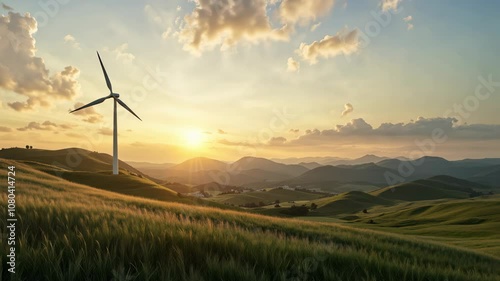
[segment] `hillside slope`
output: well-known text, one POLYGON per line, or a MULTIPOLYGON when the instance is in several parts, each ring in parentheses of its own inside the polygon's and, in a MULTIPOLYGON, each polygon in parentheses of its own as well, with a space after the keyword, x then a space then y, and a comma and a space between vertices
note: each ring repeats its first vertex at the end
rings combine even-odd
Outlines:
MULTIPOLYGON (((16 279, 25 280, 198 280, 285 280, 301 276, 308 280, 423 280, 485 281, 497 280, 500 275, 500 260, 487 255, 434 243, 426 243, 396 235, 388 235, 366 230, 359 230, 332 224, 302 222, 175 203, 166 203, 121 195, 72 183, 36 170, 24 164, 9 160, 1 161, 0 168, 4 172, 9 165, 16 165, 18 232, 16 279)), ((6 248, 1 246, 2 264, 6 264, 6 248)), ((0 208, 0 216, 7 217, 6 208, 0 208)), ((4 270, 1 277, 6 280, 10 277, 4 270)), ((5 229, 5 220, 0 220, 1 227, 5 229)), ((6 201, 6 194, 2 192, 2 200, 6 201)))
POLYGON ((353 191, 331 197, 319 199, 313 202, 319 206, 315 212, 316 213, 328 216, 332 215, 345 214, 360 212, 365 209, 375 206, 380 205, 391 205, 395 204, 392 201, 381 198, 376 197, 366 193, 357 191, 353 191))
POLYGON ((426 179, 418 180, 411 182, 390 186, 371 192, 372 195, 383 198, 395 200, 411 201, 430 200, 449 198, 461 199, 470 197, 476 190, 474 189, 482 188, 484 186, 464 180, 454 178, 447 176, 439 176, 426 179))

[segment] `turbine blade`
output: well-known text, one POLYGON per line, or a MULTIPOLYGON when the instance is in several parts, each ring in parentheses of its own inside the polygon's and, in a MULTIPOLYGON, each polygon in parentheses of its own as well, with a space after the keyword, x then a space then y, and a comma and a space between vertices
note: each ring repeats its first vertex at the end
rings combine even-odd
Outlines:
POLYGON ((112 96, 108 96, 108 97, 101 98, 94 101, 90 103, 73 110, 68 113, 74 113, 72 112, 78 111, 85 108, 102 103, 103 102, 107 99, 111 97, 112 96))
POLYGON ((100 57, 99 53, 97 51, 97 53, 99 60, 101 66, 104 74, 107 86, 110 91, 110 93, 113 93, 112 88, 112 87, 111 83, 104 66, 100 57))
POLYGON ((117 98, 116 97, 116 101, 123 107, 136 117, 141 121, 143 120, 137 116, 124 102, 117 98))

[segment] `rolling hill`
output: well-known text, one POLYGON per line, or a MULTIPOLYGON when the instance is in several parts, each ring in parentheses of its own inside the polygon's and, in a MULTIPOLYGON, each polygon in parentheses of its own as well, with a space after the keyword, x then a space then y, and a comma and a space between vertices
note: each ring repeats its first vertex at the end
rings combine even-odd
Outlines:
POLYGON ((370 209, 368 214, 359 214, 355 224, 360 223, 359 227, 368 227, 378 230, 417 236, 422 239, 445 242, 454 245, 476 249, 500 257, 500 238, 497 233, 500 226, 500 196, 481 197, 465 199, 446 199, 431 201, 408 202, 391 206, 377 206, 370 209), (374 224, 365 224, 370 220, 374 221, 374 224))
POLYGON ((471 194, 474 194, 475 190, 485 188, 485 186, 459 179, 447 176, 439 176, 426 179, 418 180, 387 187, 371 192, 372 195, 386 199, 397 200, 410 201, 431 200, 447 198, 453 198, 458 199, 469 198, 471 194))
POLYGON ((318 206, 314 213, 316 215, 329 216, 334 215, 355 213, 378 205, 386 205, 384 206, 394 205, 393 201, 382 198, 376 197, 367 193, 358 191, 353 191, 341 194, 336 196, 324 198, 313 201, 318 206))
POLYGON ((388 159, 387 157, 380 157, 375 155, 369 154, 359 158, 353 159, 346 159, 330 161, 325 163, 325 165, 330 165, 334 166, 343 165, 358 165, 363 164, 374 163, 382 161, 388 159))
POLYGON ((408 171, 408 167, 412 167, 412 173, 405 179, 408 180, 423 179, 438 175, 445 175, 468 180, 477 182, 488 185, 496 185, 500 179, 500 165, 497 164, 500 160, 495 158, 487 159, 469 159, 454 161, 449 161, 443 158, 426 156, 412 161, 404 161, 397 159, 388 159, 376 163, 376 165, 397 171, 399 170, 408 171))
POLYGON ((250 157, 244 157, 231 164, 231 171, 241 171, 257 169, 285 175, 292 177, 298 176, 309 170, 309 169, 301 165, 293 164, 288 165, 275 162, 264 158, 250 157))
POLYGON ((311 200, 323 197, 324 195, 320 194, 301 191, 294 190, 290 190, 278 188, 274 188, 267 191, 254 191, 235 194, 225 194, 210 198, 209 200, 220 203, 227 204, 232 204, 237 206, 252 203, 259 204, 257 203, 262 202, 267 205, 272 204, 277 200, 281 202, 293 201, 306 200, 311 200))
MULTIPOLYGON (((494 257, 469 250, 392 234, 387 234, 326 223, 315 223, 269 217, 226 210, 150 200, 122 195, 71 182, 36 170, 25 164, 9 160, 1 160, 0 167, 4 172, 11 165, 16 167, 17 191, 18 239, 16 260, 19 265, 16 269, 16 277, 20 280, 93 280, 97 281, 120 280, 280 280, 306 275, 308 280, 400 280, 417 281, 430 280, 481 281, 498 280, 500 260, 494 257)), ((6 247, 1 247, 2 264, 7 262, 6 247)), ((7 208, 0 208, 0 216, 7 217, 7 208)), ((11 276, 2 270, 2 279, 8 280, 11 276)), ((1 220, 1 227, 5 229, 5 220, 1 220)), ((2 200, 7 200, 6 194, 2 192, 2 200)))
POLYGON ((331 192, 340 191, 336 186, 342 186, 345 184, 355 184, 359 185, 359 191, 373 190, 378 188, 372 186, 383 186, 386 182, 384 174, 389 171, 394 172, 392 170, 378 166, 372 163, 353 166, 345 166, 341 167, 337 166, 322 166, 306 172, 299 176, 289 180, 284 181, 280 184, 296 187, 294 186, 300 186, 304 188, 319 188, 322 190, 331 192))
MULTIPOLYGON (((94 172, 95 171, 112 171, 112 156, 108 154, 94 152, 78 148, 70 148, 58 150, 28 149, 12 148, 0 150, 0 158, 16 160, 24 160, 42 163, 61 168, 65 170, 94 172)), ((142 174, 141 172, 123 161, 119 160, 119 168, 122 170, 126 170, 138 174, 142 174)))

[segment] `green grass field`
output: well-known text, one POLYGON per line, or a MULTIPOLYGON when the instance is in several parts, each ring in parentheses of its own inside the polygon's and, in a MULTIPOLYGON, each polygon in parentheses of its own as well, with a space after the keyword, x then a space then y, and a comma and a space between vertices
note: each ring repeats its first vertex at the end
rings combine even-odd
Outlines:
MULTIPOLYGON (((331 223, 322 223, 276 218, 227 210, 176 203, 169 203, 127 196, 74 183, 36 170, 27 165, 8 160, 1 160, 0 170, 6 171, 8 165, 16 165, 18 230, 16 275, 12 277, 2 270, 2 277, 6 280, 213 280, 401 280, 500 280, 500 259, 477 252, 397 235, 353 228, 331 223)), ((6 249, 2 247, 0 252, 5 270, 6 249)), ((1 208, 0 216, 6 218, 6 209, 1 208)), ((6 194, 2 192, 2 201, 6 201, 6 194)))
POLYGON ((282 189, 275 188, 264 191, 255 191, 236 194, 227 194, 215 196, 210 198, 209 200, 220 203, 227 204, 232 204, 237 206, 242 205, 249 203, 257 203, 262 202, 266 204, 273 204, 277 200, 284 202, 300 200, 311 200, 323 197, 324 195, 320 194, 301 191, 282 189))

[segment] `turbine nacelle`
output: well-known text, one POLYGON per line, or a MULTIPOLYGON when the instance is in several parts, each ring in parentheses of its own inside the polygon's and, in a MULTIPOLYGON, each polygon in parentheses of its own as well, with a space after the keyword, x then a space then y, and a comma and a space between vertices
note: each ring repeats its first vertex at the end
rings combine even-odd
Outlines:
POLYGON ((120 96, 120 94, 118 93, 112 93, 109 95, 115 98, 119 98, 120 96))

